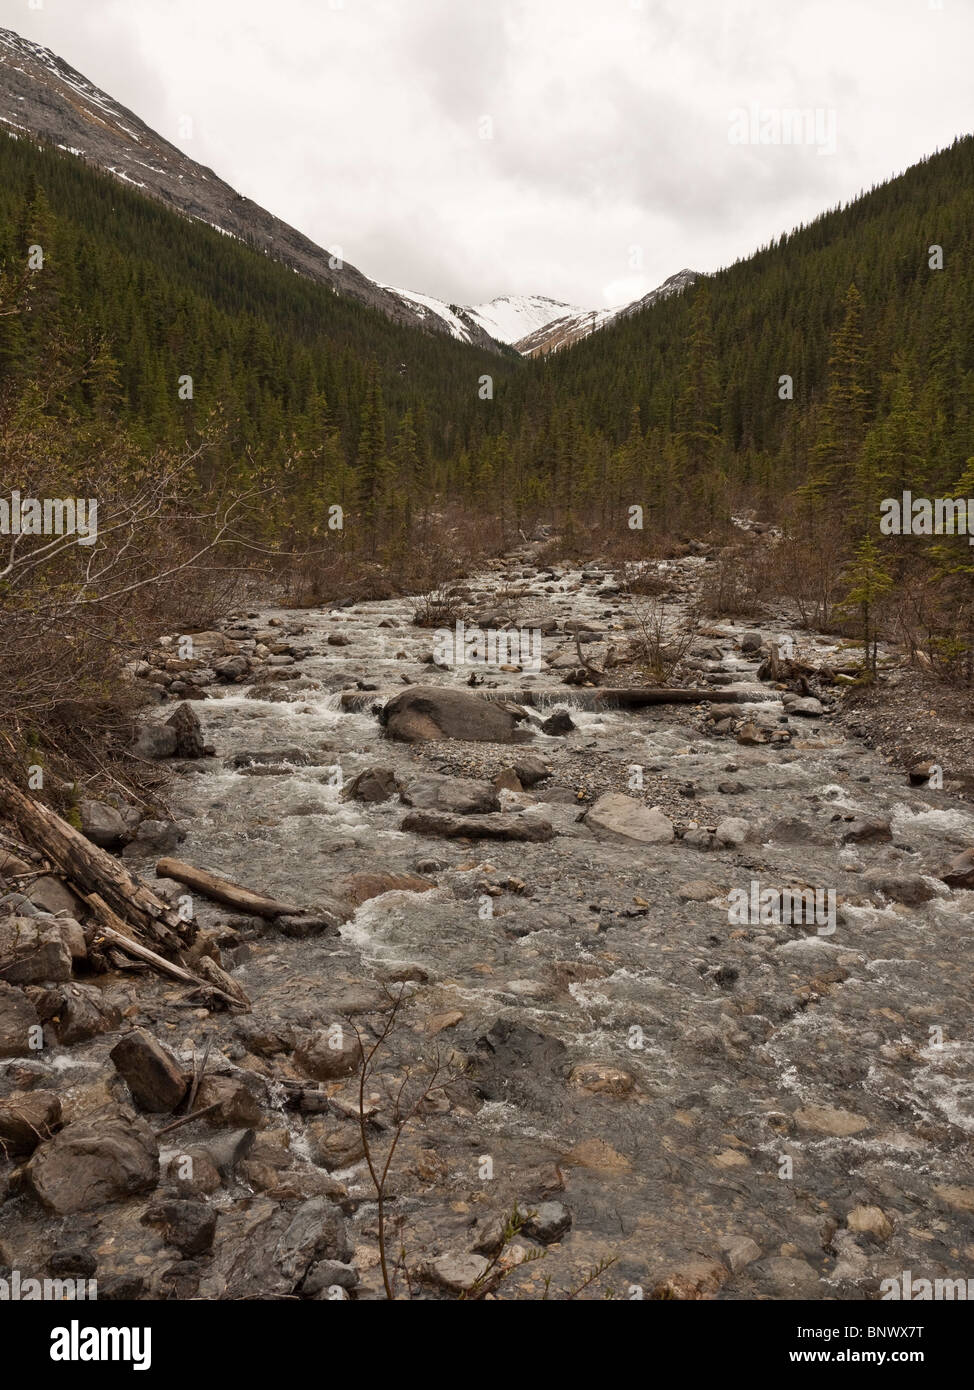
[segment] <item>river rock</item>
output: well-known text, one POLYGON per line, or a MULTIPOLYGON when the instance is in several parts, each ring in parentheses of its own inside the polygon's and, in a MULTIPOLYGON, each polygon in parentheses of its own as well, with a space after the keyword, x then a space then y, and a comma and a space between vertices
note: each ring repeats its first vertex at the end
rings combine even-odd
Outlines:
MULTIPOLYGON (((393 873, 389 872, 375 873, 362 872, 343 876, 334 880, 331 886, 337 903, 346 904, 356 907, 373 898, 395 891, 420 893, 432 890, 437 885, 429 879, 413 873, 393 873)), ((349 914, 345 913, 340 920, 344 921, 349 914)))
POLYGON ((169 1051, 145 1029, 136 1028, 122 1038, 111 1051, 110 1056, 118 1072, 127 1084, 136 1104, 140 1109, 154 1113, 169 1113, 175 1110, 185 1095, 188 1082, 183 1070, 169 1051))
POLYGON ((620 1098, 628 1095, 633 1091, 634 1079, 630 1073, 607 1063, 585 1062, 575 1066, 570 1074, 569 1085, 588 1094, 599 1094, 620 1098))
POLYGON ((469 1059, 469 1071, 477 1093, 487 1100, 501 1100, 517 1103, 523 1098, 537 1102, 539 1098, 548 1096, 556 1077, 563 1085, 567 1048, 560 1040, 509 1018, 501 1018, 477 1040, 475 1049, 469 1059))
POLYGON ((450 739, 480 742, 510 743, 529 736, 516 727, 527 717, 525 711, 511 702, 487 700, 470 692, 448 688, 416 686, 404 691, 386 703, 378 715, 388 738, 405 742, 415 742, 450 739))
POLYGON ((318 1197, 297 1204, 280 1205, 267 1198, 251 1198, 234 1206, 220 1216, 213 1252, 199 1287, 200 1297, 207 1299, 272 1299, 289 1297, 298 1289, 312 1267, 325 1258, 346 1263, 352 1255, 341 1210, 327 1199, 318 1197))
POLYGON ((715 838, 722 845, 726 847, 735 847, 743 844, 747 837, 749 828, 748 823, 745 819, 736 817, 729 817, 720 821, 716 827, 715 838))
POLYGON ((235 1076, 205 1075, 200 1083, 193 1107, 194 1111, 214 1106, 218 1107, 206 1117, 209 1125, 221 1125, 233 1128, 259 1126, 262 1116, 261 1107, 256 1097, 242 1079, 235 1076))
POLYGON ((152 856, 161 856, 171 854, 186 838, 186 832, 172 822, 147 819, 140 824, 134 837, 121 853, 124 859, 152 856))
POLYGON ((869 1121, 863 1117, 854 1113, 840 1108, 813 1105, 800 1108, 795 1112, 795 1119, 801 1127, 819 1133, 836 1137, 847 1137, 860 1132, 869 1127, 869 1121))
POLYGON ((918 906, 938 896, 936 886, 920 875, 898 874, 880 867, 869 870, 864 877, 869 888, 878 892, 888 899, 910 906, 918 906))
POLYGON ((117 1030, 121 1022, 121 1011, 117 1005, 105 996, 104 991, 94 986, 72 982, 66 984, 61 992, 62 1001, 55 1027, 59 1041, 66 1046, 72 1046, 108 1032, 117 1030))
POLYGON ((544 1245, 552 1244, 560 1239, 570 1229, 572 1222, 571 1212, 562 1203, 553 1201, 540 1204, 533 1212, 528 1215, 523 1228, 524 1234, 544 1245))
POLYGON ((295 1051, 294 1059, 297 1064, 308 1076, 321 1081, 333 1080, 349 1075, 358 1070, 362 1060, 362 1049, 355 1031, 349 1026, 339 1025, 333 1028, 316 1031, 295 1051))
POLYGON ((844 827, 841 837, 844 843, 892 841, 892 832, 890 820, 882 818, 867 818, 853 821, 844 827))
POLYGON ((334 1260, 322 1260, 315 1264, 305 1278, 301 1288, 302 1296, 325 1300, 330 1296, 333 1289, 352 1290, 360 1283, 359 1271, 355 1266, 334 1260))
POLYGON ((55 983, 70 980, 72 971, 72 955, 55 919, 43 917, 8 917, 0 919, 0 976, 10 984, 55 983))
POLYGON ((203 757, 205 753, 205 742, 199 719, 192 705, 184 702, 179 705, 164 726, 174 732, 176 740, 176 755, 181 758, 194 759, 203 757))
POLYGON ((131 749, 134 756, 142 759, 159 760, 176 756, 178 741, 176 730, 163 724, 145 724, 140 729, 131 749))
POLYGON ((431 773, 411 780, 400 793, 403 804, 422 810, 432 810, 460 815, 493 813, 501 810, 501 802, 496 789, 489 782, 458 778, 452 778, 431 773))
POLYGON ((49 1209, 61 1215, 92 1210, 106 1203, 151 1190, 157 1185, 159 1174, 158 1146, 154 1134, 145 1121, 119 1107, 92 1114, 70 1124, 36 1150, 26 1169, 27 1180, 38 1199, 49 1209))
POLYGON ((126 836, 127 829, 126 824, 120 813, 113 807, 101 802, 84 799, 79 802, 82 833, 93 843, 101 848, 110 849, 116 848, 126 836))
POLYGON ((823 704, 816 697, 804 697, 789 701, 787 699, 784 703, 787 714, 810 718, 821 718, 825 712, 823 704))
POLYGON ((540 755, 525 753, 514 762, 512 769, 522 786, 526 788, 531 787, 544 780, 551 775, 550 765, 540 755))
POLYGON ((30 1055, 32 1038, 39 1038, 40 1019, 34 1007, 22 990, 0 980, 0 1058, 19 1057, 30 1055))
POLYGON ((551 840, 555 832, 551 823, 538 817, 514 813, 498 813, 482 816, 459 816, 433 811, 413 811, 403 819, 399 829, 417 834, 447 838, 490 839, 539 843, 551 840))
POLYGON ((45 1090, 35 1090, 27 1092, 18 1092, 0 1101, 0 1154, 23 1155, 32 1153, 38 1145, 52 1135, 61 1117, 61 1102, 55 1093, 45 1090))
POLYGON ((672 842, 675 838, 675 831, 671 822, 658 807, 650 808, 639 801, 620 793, 613 792, 602 795, 585 814, 584 821, 595 833, 618 839, 645 844, 660 844, 672 842))
POLYGON ((202 1202, 183 1199, 174 1199, 151 1205, 141 1218, 143 1224, 156 1226, 161 1229, 166 1244, 175 1248, 187 1259, 207 1253, 212 1248, 217 1224, 217 1213, 202 1202))
POLYGON ((873 1205, 859 1205, 849 1212, 846 1223, 849 1230, 871 1235, 881 1242, 888 1240, 893 1233, 894 1226, 886 1214, 880 1207, 873 1205))
POLYGON ((677 895, 680 900, 686 902, 708 902, 721 896, 723 889, 713 881, 702 879, 696 879, 680 885, 677 890, 677 895))
POLYGON ((968 849, 956 855, 939 875, 943 882, 956 889, 967 889, 974 888, 974 849, 968 849))
POLYGON ((384 767, 372 767, 362 771, 346 785, 343 791, 343 799, 354 799, 374 804, 380 803, 390 799, 399 792, 399 784, 397 776, 392 769, 384 767))
POLYGON ((424 1276, 428 1281, 453 1293, 457 1294, 470 1292, 487 1274, 490 1268, 490 1263, 486 1258, 475 1253, 447 1253, 425 1263, 423 1267, 424 1276))
POLYGON ((577 727, 567 710, 561 709, 555 711, 546 719, 542 722, 541 727, 542 732, 550 736, 561 736, 570 733, 577 727))

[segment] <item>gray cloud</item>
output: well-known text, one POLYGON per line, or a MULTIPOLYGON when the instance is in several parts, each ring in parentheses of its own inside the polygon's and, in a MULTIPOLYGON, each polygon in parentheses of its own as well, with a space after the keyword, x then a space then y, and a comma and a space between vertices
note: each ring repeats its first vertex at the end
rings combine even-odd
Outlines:
POLYGON ((633 297, 685 265, 710 271, 901 169, 970 128, 968 55, 974 50, 974 11, 960 0, 855 0, 411 0, 48 0, 37 11, 22 0, 0 0, 0 23, 49 46, 193 156, 325 245, 341 245, 346 257, 376 279, 456 301, 475 302, 503 293, 545 293, 590 306, 633 297), (836 153, 821 155, 814 147, 730 143, 730 111, 754 103, 762 109, 819 108, 836 119, 836 153), (193 119, 193 139, 180 137, 180 119, 193 119))

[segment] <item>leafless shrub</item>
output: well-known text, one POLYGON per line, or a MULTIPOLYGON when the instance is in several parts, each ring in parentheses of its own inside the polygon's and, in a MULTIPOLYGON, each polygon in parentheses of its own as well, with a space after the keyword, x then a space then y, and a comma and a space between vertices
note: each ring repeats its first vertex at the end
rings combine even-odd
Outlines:
POLYGON ((630 645, 630 652, 634 664, 647 684, 666 685, 675 675, 689 652, 696 637, 697 625, 693 620, 669 611, 660 598, 635 594, 628 591, 627 615, 634 625, 630 645))
POLYGON ((709 567, 698 598, 697 609, 699 615, 711 617, 754 616, 760 612, 763 601, 775 594, 772 576, 773 564, 767 545, 743 543, 721 551, 713 565, 709 567))

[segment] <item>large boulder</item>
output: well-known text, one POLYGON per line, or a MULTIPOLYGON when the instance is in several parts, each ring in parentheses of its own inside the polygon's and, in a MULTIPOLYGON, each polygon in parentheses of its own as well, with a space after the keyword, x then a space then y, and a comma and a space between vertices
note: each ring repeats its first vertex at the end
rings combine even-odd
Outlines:
POLYGON ((508 814, 497 813, 483 816, 462 816, 433 811, 413 811, 403 819, 399 829, 423 835, 448 838, 489 839, 538 843, 550 841, 555 833, 551 823, 538 817, 514 813, 508 814))
POLYGON ((27 1179, 36 1196, 46 1207, 60 1215, 92 1210, 103 1204, 155 1189, 159 1176, 159 1158, 156 1138, 146 1122, 130 1112, 117 1107, 89 1115, 70 1124, 36 1150, 26 1169, 27 1179))
POLYGON ((672 842, 676 835, 672 824, 659 808, 648 808, 643 803, 621 793, 606 793, 598 799, 584 816, 584 822, 598 835, 608 838, 646 844, 660 844, 672 842))
POLYGON ((540 756, 530 753, 526 753, 513 763, 513 770, 523 787, 530 787, 545 779, 551 775, 551 769, 548 763, 540 756))
POLYGON ((488 700, 469 692, 446 687, 417 687, 404 691, 386 703, 378 715, 388 737, 397 741, 414 742, 454 739, 467 741, 508 743, 520 741, 531 736, 516 727, 528 717, 522 708, 506 700, 488 700))
POLYGON ((401 801, 411 807, 423 810, 432 810, 462 815, 499 812, 501 808, 500 799, 496 789, 489 782, 460 778, 453 778, 431 773, 415 778, 408 783, 401 793, 401 801))
POLYGON ((163 724, 145 724, 140 729, 131 749, 133 755, 140 758, 152 760, 169 758, 175 756, 177 749, 177 734, 175 730, 163 724))
POLYGON ((151 1205, 142 1217, 142 1223, 160 1228, 166 1244, 175 1248, 186 1258, 192 1258, 206 1253, 212 1248, 217 1222, 217 1213, 202 1202, 183 1199, 173 1199, 151 1205))
POLYGON ((72 917, 77 917, 85 908, 79 897, 58 879, 50 875, 42 875, 25 892, 25 896, 44 913, 53 914, 66 913, 72 917))

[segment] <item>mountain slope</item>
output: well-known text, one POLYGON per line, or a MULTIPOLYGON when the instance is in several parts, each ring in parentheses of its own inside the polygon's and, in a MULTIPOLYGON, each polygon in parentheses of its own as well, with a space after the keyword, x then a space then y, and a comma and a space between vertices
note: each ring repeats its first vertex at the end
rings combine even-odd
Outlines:
POLYGON ((511 345, 524 356, 543 354, 580 340, 611 319, 685 285, 667 288, 681 277, 673 277, 644 300, 617 310, 587 310, 539 295, 505 296, 474 306, 451 305, 432 296, 380 284, 232 188, 211 169, 197 163, 52 52, 6 29, 0 29, 0 127, 43 140, 89 163, 178 212, 244 242, 303 275, 383 313, 397 322, 450 336, 463 343, 498 352, 498 344, 511 345))
MULTIPOLYGON (((212 170, 195 162, 53 53, 7 29, 0 29, 0 123, 10 131, 33 135, 83 159, 169 207, 243 241, 302 274, 383 313, 398 322, 441 332, 452 331, 442 317, 422 312, 414 300, 376 284, 353 265, 339 259, 220 179, 212 170)), ((483 347, 496 346, 479 324, 471 321, 462 340, 483 347)))

